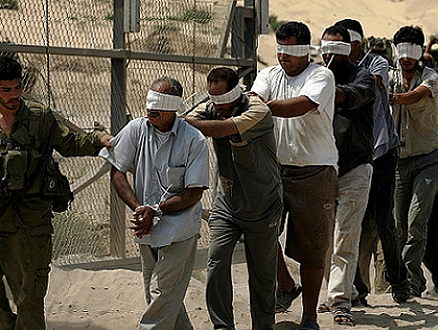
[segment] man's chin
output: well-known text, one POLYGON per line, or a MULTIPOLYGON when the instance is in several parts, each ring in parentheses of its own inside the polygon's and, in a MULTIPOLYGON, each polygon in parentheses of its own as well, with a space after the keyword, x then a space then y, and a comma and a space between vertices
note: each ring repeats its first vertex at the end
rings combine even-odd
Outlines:
POLYGON ((11 102, 4 104, 4 107, 9 110, 12 111, 14 111, 18 109, 20 105, 20 101, 18 100, 19 101, 11 102))
POLYGON ((15 106, 8 107, 6 108, 10 111, 15 111, 19 109, 19 105, 15 106))
POLYGON ((402 67, 405 72, 412 72, 416 70, 416 66, 402 66, 402 67))

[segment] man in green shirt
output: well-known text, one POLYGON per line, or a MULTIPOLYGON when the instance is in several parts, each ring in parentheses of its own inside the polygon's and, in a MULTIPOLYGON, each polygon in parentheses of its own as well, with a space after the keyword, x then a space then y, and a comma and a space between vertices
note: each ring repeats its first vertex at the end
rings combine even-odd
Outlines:
POLYGON ((231 261, 234 248, 240 237, 244 235, 245 250, 249 276, 249 286, 253 329, 272 330, 275 322, 275 299, 277 252, 277 230, 283 207, 280 173, 276 155, 276 146, 273 128, 273 120, 268 106, 256 96, 249 97, 243 94, 238 82, 238 75, 230 68, 216 68, 211 71, 207 78, 210 101, 200 106, 185 120, 202 131, 207 136, 213 137, 213 142, 218 161, 219 175, 221 185, 214 203, 209 222, 211 240, 208 254, 207 303, 209 313, 215 329, 235 329, 232 307, 233 294, 231 276, 231 261))
POLYGON ((0 56, 0 229, 0 278, 5 278, 11 289, 14 302, 17 307, 17 313, 12 313, 5 291, 4 283, 0 280, 0 328, 7 330, 41 330, 46 329, 44 315, 44 299, 47 289, 52 249, 51 237, 53 230, 51 221, 53 217, 52 210, 53 194, 47 193, 50 189, 55 188, 58 182, 47 179, 46 168, 53 166, 56 172, 57 168, 52 157, 52 149, 56 150, 63 156, 82 156, 95 154, 104 146, 110 148, 109 140, 111 136, 103 132, 95 132, 88 134, 78 134, 71 132, 66 125, 56 120, 50 110, 39 103, 26 101, 22 97, 23 86, 22 79, 22 66, 15 60, 6 56, 0 56))

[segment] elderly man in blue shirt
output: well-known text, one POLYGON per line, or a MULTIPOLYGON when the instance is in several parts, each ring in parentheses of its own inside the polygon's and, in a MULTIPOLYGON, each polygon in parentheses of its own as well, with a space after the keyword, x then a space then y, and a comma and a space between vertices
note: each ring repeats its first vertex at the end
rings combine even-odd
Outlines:
POLYGON ((113 152, 102 150, 100 155, 112 163, 111 180, 119 196, 133 211, 132 229, 136 235, 135 240, 139 244, 146 295, 148 306, 139 324, 139 330, 193 329, 189 319, 183 302, 194 264, 197 242, 199 235, 202 208, 200 202, 203 192, 208 186, 209 175, 208 150, 205 137, 196 129, 175 115, 182 105, 182 87, 178 81, 165 77, 154 80, 147 97, 147 117, 138 118, 128 123, 110 143, 115 147, 113 152), (132 168, 134 176, 134 190, 128 182, 126 172, 132 168))

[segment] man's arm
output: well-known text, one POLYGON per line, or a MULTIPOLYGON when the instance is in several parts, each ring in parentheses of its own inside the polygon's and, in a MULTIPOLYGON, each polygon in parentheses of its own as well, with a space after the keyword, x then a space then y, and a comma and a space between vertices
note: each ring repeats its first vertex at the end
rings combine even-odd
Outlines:
POLYGON ((125 173, 119 170, 114 166, 112 166, 111 173, 111 181, 118 195, 127 206, 134 210, 141 205, 134 192, 128 181, 125 173))
POLYGON ((51 143, 55 150, 57 150, 63 157, 93 155, 99 151, 103 146, 111 150, 112 150, 111 144, 108 142, 114 137, 102 131, 94 131, 90 133, 74 133, 63 123, 55 119, 52 135, 52 139, 51 143))
POLYGON ((383 78, 379 75, 375 75, 376 83, 376 87, 380 87, 381 83, 382 85, 382 80, 383 78))
POLYGON ((311 101, 308 97, 304 96, 299 96, 283 100, 274 100, 268 101, 259 95, 252 91, 248 94, 252 96, 257 96, 264 102, 268 105, 273 116, 287 118, 300 116, 318 107, 318 104, 311 101))
POLYGON ((300 96, 282 100, 270 100, 267 104, 271 111, 273 116, 282 117, 287 118, 300 116, 318 107, 318 105, 305 96, 300 96))
POLYGON ((385 88, 388 86, 389 76, 389 63, 386 59, 379 55, 378 55, 370 57, 372 58, 371 62, 367 70, 368 71, 374 75, 376 82, 376 87, 378 88, 383 84, 385 88))
POLYGON ((389 93, 390 97, 390 103, 391 105, 398 104, 402 104, 407 105, 414 104, 418 102, 422 99, 425 98, 431 94, 431 92, 427 87, 423 86, 418 86, 418 87, 411 91, 410 91, 403 93, 389 93))
POLYGON ((375 76, 364 69, 361 69, 357 74, 354 80, 347 84, 341 85, 336 85, 336 96, 335 103, 340 105, 344 110, 355 110, 361 108, 362 106, 375 100, 376 94, 376 81, 375 76))
POLYGON ((181 192, 160 203, 160 208, 164 214, 169 213, 177 212, 185 209, 195 204, 201 200, 204 189, 203 187, 194 187, 192 188, 186 188, 181 192))
MULTIPOLYGON (((181 211, 197 203, 201 199, 204 188, 186 188, 181 192, 160 203, 159 207, 163 214, 181 211)), ((153 224, 153 217, 156 215, 157 211, 150 206, 141 205, 136 207, 133 214, 135 219, 131 221, 134 225, 129 228, 134 230, 136 236, 140 238, 144 235, 151 233, 153 224)))
POLYGON ((423 54, 423 58, 427 61, 431 61, 433 60, 433 56, 431 53, 432 47, 436 42, 437 41, 436 37, 432 35, 429 39, 429 40, 426 46, 425 51, 423 54))
POLYGON ((118 195, 126 205, 131 208, 134 212, 134 220, 130 221, 134 224, 129 228, 134 230, 135 235, 140 238, 144 235, 151 233, 153 224, 153 218, 156 212, 149 207, 143 206, 142 207, 140 203, 128 181, 125 173, 118 170, 116 167, 112 166, 111 173, 111 181, 118 195))
POLYGON ((185 118, 187 122, 198 129, 206 136, 212 137, 219 138, 236 134, 238 134, 237 128, 233 121, 229 118, 224 120, 202 120, 198 119, 194 116, 190 115, 185 118))

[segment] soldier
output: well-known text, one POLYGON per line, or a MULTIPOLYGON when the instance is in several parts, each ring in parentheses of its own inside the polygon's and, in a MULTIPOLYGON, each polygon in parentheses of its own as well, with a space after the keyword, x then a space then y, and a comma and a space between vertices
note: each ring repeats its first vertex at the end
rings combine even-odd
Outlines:
POLYGON ((14 301, 17 307, 17 313, 12 313, 5 291, 4 283, 0 280, 0 328, 19 330, 27 329, 36 330, 45 329, 44 308, 44 299, 47 289, 52 249, 51 237, 53 230, 51 221, 53 217, 52 211, 53 201, 57 197, 56 191, 62 175, 52 157, 53 148, 64 156, 80 156, 91 155, 98 152, 103 145, 109 148, 111 136, 103 132, 96 131, 88 134, 74 134, 62 123, 56 120, 51 110, 36 102, 30 102, 23 99, 22 66, 15 60, 6 56, 0 56, 0 199, 0 276, 5 278, 11 289, 14 301), (50 171, 52 176, 47 176, 50 171))

